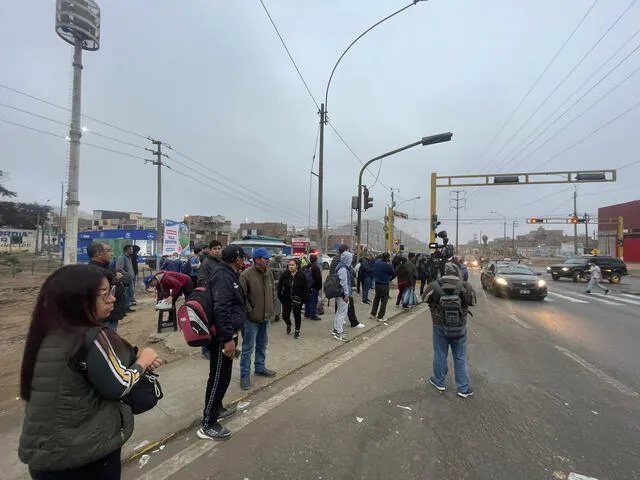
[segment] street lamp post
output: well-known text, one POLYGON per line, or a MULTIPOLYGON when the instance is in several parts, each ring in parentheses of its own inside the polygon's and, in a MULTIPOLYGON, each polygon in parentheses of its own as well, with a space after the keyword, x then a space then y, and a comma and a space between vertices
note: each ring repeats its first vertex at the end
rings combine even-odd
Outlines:
POLYGON ((361 253, 361 237, 362 203, 362 177, 365 169, 374 162, 419 145, 425 146, 440 143, 447 142, 451 140, 453 134, 450 132, 424 137, 420 140, 383 154, 372 159, 365 163, 359 173, 358 182, 357 229, 357 259, 359 260, 361 253))
MULTIPOLYGON (((401 201, 402 202, 396 203, 394 200, 391 209, 392 213, 395 211, 395 207, 402 205, 402 204, 414 201, 421 199, 421 198, 422 197, 418 196, 413 198, 401 201)), ((392 226, 390 234, 391 234, 391 238, 396 238, 394 237, 395 227, 395 220, 391 222, 391 226, 392 226)))
POLYGON ((317 217, 317 227, 319 240, 322 241, 323 235, 323 206, 324 152, 324 129, 325 125, 328 121, 328 98, 329 90, 332 79, 339 64, 346 54, 359 40, 376 27, 412 6, 424 0, 412 0, 411 3, 384 18, 371 26, 354 39, 339 57, 332 70, 325 90, 325 94, 324 103, 321 104, 319 113, 320 117, 319 147, 318 178, 318 194, 317 217))

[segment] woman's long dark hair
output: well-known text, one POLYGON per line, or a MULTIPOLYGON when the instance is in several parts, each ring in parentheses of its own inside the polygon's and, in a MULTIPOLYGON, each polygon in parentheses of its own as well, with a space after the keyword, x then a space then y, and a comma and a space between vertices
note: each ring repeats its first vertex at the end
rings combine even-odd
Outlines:
POLYGON ((20 393, 23 400, 30 401, 30 396, 34 369, 37 356, 44 338, 53 331, 61 330, 68 332, 73 336, 78 337, 76 341, 80 343, 87 329, 100 324, 94 313, 99 290, 105 277, 102 269, 90 265, 70 265, 58 269, 47 278, 41 288, 33 313, 26 341, 21 370, 21 378, 20 393))

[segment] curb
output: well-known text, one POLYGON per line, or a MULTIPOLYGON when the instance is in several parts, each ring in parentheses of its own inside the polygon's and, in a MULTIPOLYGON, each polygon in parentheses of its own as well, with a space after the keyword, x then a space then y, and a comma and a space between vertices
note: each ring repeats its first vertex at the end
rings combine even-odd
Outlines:
MULTIPOLYGON (((225 403, 229 405, 235 405, 250 398, 254 395, 269 387, 276 382, 302 369, 321 358, 332 353, 341 348, 345 347, 361 336, 365 334, 381 328, 387 322, 376 322, 372 328, 353 337, 349 342, 343 343, 338 343, 331 350, 325 351, 306 362, 285 372, 281 375, 272 379, 267 383, 252 389, 247 393, 225 403)), ((175 436, 190 430, 199 424, 201 420, 196 420, 187 427, 179 430, 155 442, 132 454, 120 463, 124 464, 128 463, 163 444, 175 436)), ((397 317, 411 310, 403 310, 395 311, 392 315, 389 315, 388 320, 392 320, 397 317)), ((414 308, 426 305, 423 301, 414 307, 414 308)))
POLYGON ((622 294, 623 293, 636 296, 640 296, 640 292, 633 291, 629 290, 622 290, 622 294))

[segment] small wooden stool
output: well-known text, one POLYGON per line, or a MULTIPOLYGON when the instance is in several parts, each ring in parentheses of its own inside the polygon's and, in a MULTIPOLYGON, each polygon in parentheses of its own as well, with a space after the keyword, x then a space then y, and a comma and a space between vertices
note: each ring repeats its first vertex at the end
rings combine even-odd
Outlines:
POLYGON ((174 332, 178 330, 176 310, 175 306, 168 310, 158 309, 157 333, 161 333, 164 328, 168 328, 173 327, 174 332), (164 317, 165 312, 168 314, 168 318, 166 320, 164 317))

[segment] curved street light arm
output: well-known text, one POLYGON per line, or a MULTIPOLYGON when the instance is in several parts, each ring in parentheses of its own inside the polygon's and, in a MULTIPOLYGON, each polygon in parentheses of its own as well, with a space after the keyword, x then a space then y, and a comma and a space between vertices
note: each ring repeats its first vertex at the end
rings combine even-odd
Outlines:
POLYGON ((382 23, 421 1, 426 1, 424 0, 413 0, 410 4, 391 14, 376 23, 367 29, 352 41, 350 45, 346 48, 337 61, 332 70, 328 81, 325 93, 325 100, 324 105, 325 113, 328 109, 328 94, 331 82, 335 72, 338 66, 343 58, 350 49, 364 36, 373 29, 382 23))

